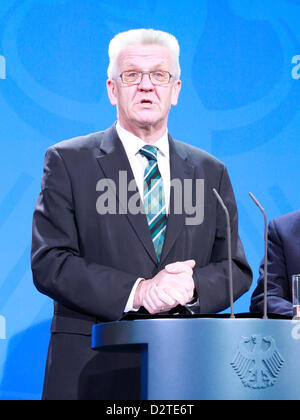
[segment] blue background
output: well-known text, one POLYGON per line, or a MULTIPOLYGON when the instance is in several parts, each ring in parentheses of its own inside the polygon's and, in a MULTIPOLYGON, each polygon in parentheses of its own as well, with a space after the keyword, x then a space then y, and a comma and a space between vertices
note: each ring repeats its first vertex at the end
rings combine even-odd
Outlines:
POLYGON ((118 32, 139 27, 151 27, 171 32, 180 42, 183 87, 179 103, 171 112, 168 128, 174 137, 204 149, 221 159, 228 167, 238 203, 240 218, 240 232, 255 279, 252 289, 235 304, 235 312, 247 312, 252 291, 256 283, 259 262, 263 255, 263 218, 247 194, 250 190, 262 203, 270 219, 300 208, 299 186, 300 124, 299 100, 300 96, 300 57, 292 58, 300 54, 300 0, 192 0, 178 1, 134 0, 8 0, 0 2, 0 139, 1 143, 0 188, 0 255, 1 261, 0 284, 0 399, 40 399, 53 302, 37 292, 33 286, 30 265, 31 226, 33 209, 39 190, 45 151, 51 145, 64 139, 107 128, 115 121, 116 115, 108 100, 106 92, 107 47, 110 39, 118 32))

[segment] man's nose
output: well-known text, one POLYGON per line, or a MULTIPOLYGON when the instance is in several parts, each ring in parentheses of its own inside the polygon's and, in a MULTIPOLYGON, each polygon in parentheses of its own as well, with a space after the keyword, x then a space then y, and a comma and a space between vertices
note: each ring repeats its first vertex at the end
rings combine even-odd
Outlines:
POLYGON ((138 88, 142 90, 151 90, 153 89, 153 85, 150 78, 150 74, 148 73, 143 73, 142 76, 141 82, 139 83, 138 88))

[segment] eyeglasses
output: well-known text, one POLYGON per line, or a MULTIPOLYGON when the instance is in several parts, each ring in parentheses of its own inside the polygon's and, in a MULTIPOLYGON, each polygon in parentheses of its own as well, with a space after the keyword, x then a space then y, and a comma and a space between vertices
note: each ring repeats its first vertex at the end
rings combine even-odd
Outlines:
POLYGON ((165 85, 169 84, 171 78, 175 77, 169 73, 170 72, 158 70, 154 71, 139 71, 131 70, 129 71, 125 71, 118 76, 119 77, 120 77, 123 83, 127 85, 131 85, 140 84, 142 80, 142 78, 144 74, 148 74, 151 82, 154 85, 165 85))

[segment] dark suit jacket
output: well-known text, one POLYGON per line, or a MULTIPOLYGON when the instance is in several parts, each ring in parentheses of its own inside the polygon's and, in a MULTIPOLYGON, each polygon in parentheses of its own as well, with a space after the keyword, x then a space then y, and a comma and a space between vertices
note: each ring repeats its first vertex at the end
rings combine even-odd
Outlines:
MULTIPOLYGON (((235 199, 225 165, 206 152, 169 138, 171 179, 193 179, 194 194, 196 178, 205 180, 205 221, 199 226, 185 226, 186 214, 174 214, 174 194, 172 189, 166 235, 160 263, 158 265, 145 214, 117 214, 99 215, 96 210, 96 202, 99 196, 95 186, 100 179, 107 178, 114 180, 118 193, 119 171, 127 171, 129 183, 134 178, 125 151, 114 126, 105 131, 62 142, 50 148, 46 154, 42 187, 36 206, 33 222, 32 265, 34 282, 39 291, 54 299, 54 315, 52 325, 52 341, 55 334, 72 335, 90 335, 92 326, 95 322, 115 321, 121 318, 132 287, 138 277, 151 278, 169 263, 195 258, 194 279, 202 313, 217 313, 229 306, 226 234, 225 217, 211 189, 216 188, 228 207, 231 216, 234 293, 235 300, 250 288, 252 274, 245 257, 243 247, 238 235, 238 219, 235 199)), ((56 373, 67 367, 60 366, 51 377, 50 372, 54 362, 67 356, 69 341, 67 336, 64 343, 60 335, 60 344, 50 344, 49 355, 46 374, 46 383, 57 382, 56 373)), ((77 365, 87 364, 81 348, 82 357, 78 356, 77 365)), ((129 200, 134 191, 127 194, 129 200)))
MULTIPOLYGON (((269 226, 268 251, 268 312, 272 313, 293 316, 292 297, 292 275, 300 273, 300 210, 281 217, 270 222, 269 226)), ((264 281, 264 261, 262 261, 260 268, 260 275, 257 287, 253 293, 250 310, 253 312, 263 312, 264 289, 263 285, 264 281)))

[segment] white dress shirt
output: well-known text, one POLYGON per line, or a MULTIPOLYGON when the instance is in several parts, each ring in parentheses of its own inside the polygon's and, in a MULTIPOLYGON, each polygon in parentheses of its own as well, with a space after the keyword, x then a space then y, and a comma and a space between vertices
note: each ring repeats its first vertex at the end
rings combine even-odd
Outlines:
MULTIPOLYGON (((141 197, 143 198, 144 194, 144 173, 148 163, 148 159, 138 152, 144 146, 148 144, 143 140, 121 127, 120 123, 117 121, 116 126, 117 132, 122 143, 131 166, 136 183, 141 197)), ((169 153, 168 130, 162 137, 152 145, 158 148, 157 158, 158 166, 162 179, 164 190, 167 213, 169 208, 170 190, 170 166, 169 153)))
MULTIPOLYGON (((144 173, 148 163, 148 159, 138 152, 144 146, 148 144, 143 140, 126 130, 117 121, 116 126, 116 130, 125 150, 127 156, 136 182, 141 198, 144 196, 144 173)), ((167 214, 169 210, 170 192, 170 162, 169 153, 168 130, 166 133, 152 145, 158 148, 157 157, 158 166, 162 179, 165 197, 166 208, 167 214)), ((138 285, 143 278, 138 278, 131 292, 125 308, 124 312, 134 311, 133 305, 134 295, 138 285)))

